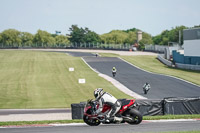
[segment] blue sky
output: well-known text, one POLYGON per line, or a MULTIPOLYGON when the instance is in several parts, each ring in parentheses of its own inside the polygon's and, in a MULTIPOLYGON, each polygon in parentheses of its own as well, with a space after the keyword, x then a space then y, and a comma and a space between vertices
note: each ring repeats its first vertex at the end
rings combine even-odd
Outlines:
POLYGON ((184 25, 188 27, 192 27, 200 24, 200 0, 0 0, 0 32, 1 32, 7 29, 16 29, 20 31, 24 31, 29 32, 35 34, 38 29, 45 30, 51 33, 55 33, 56 29, 62 32, 62 34, 69 34, 69 28, 72 24, 76 24, 80 27, 87 27, 91 30, 99 34, 107 33, 111 31, 116 29, 123 30, 129 29, 134 27, 142 30, 154 36, 161 33, 162 31, 167 29, 169 30, 173 27, 177 26, 184 25))

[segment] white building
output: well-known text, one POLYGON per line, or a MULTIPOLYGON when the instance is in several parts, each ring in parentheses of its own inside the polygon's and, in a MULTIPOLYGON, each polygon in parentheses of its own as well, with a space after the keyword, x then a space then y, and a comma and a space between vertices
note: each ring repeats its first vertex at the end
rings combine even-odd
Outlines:
POLYGON ((200 57, 200 28, 197 28, 193 29, 187 29, 183 31, 183 35, 184 43, 183 48, 184 46, 184 56, 200 57))

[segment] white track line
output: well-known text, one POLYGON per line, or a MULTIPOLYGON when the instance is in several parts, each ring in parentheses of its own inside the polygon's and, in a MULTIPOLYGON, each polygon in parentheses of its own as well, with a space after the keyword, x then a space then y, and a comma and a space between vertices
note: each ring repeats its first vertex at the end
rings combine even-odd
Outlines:
POLYGON ((98 73, 98 76, 102 77, 113 84, 113 85, 126 94, 133 97, 137 99, 147 99, 147 98, 140 95, 132 91, 118 81, 114 79, 107 75, 103 74, 99 72, 95 69, 93 68, 81 57, 81 58, 85 63, 86 64, 90 67, 88 68, 91 68, 94 72, 98 73))
POLYGON ((127 63, 139 69, 148 73, 155 74, 156 75, 160 75, 170 77, 181 80, 182 81, 186 82, 195 86, 200 87, 200 86, 186 80, 176 77, 169 75, 167 75, 156 73, 151 72, 143 69, 139 67, 134 65, 135 64, 132 64, 129 62, 125 60, 120 57, 118 57, 118 58, 127 63))
MULTIPOLYGON (((44 124, 38 125, 27 125, 23 126, 25 125, 19 126, 0 126, 0 130, 2 128, 22 128, 37 127, 57 127, 66 126, 64 127, 69 126, 89 126, 85 123, 66 123, 62 124, 46 124, 42 125, 44 124)), ((143 120, 142 123, 160 123, 175 122, 191 122, 200 121, 200 119, 167 119, 163 120, 143 120)), ((106 127, 107 124, 100 124, 103 126, 105 125, 106 127)), ((113 124, 109 124, 110 125, 115 125, 113 124)), ((125 124, 129 125, 126 123, 125 123, 125 124)))
POLYGON ((51 126, 86 126, 88 124, 84 123, 68 123, 64 124, 48 124, 51 126))
POLYGON ((143 122, 153 122, 157 123, 164 122, 182 122, 186 121, 184 122, 191 121, 199 121, 196 119, 167 119, 163 120, 143 120, 143 122))

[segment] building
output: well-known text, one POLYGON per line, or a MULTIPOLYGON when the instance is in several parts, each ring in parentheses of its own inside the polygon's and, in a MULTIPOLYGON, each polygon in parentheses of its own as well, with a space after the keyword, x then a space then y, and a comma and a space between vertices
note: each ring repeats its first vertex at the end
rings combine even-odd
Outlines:
POLYGON ((141 39, 142 41, 142 31, 138 31, 137 34, 137 41, 138 43, 141 39))
POLYGON ((200 28, 194 28, 192 29, 187 29, 183 30, 183 46, 184 50, 178 50, 173 51, 173 59, 174 63, 184 64, 191 65, 195 65, 199 67, 200 67, 200 28))

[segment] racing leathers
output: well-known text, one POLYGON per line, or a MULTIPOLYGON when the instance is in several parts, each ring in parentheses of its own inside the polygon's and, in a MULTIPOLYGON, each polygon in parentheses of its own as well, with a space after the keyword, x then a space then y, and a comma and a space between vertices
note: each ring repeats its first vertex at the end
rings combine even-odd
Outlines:
POLYGON ((110 94, 106 92, 105 92, 97 99, 96 99, 99 103, 99 107, 96 111, 97 114, 100 114, 103 109, 103 105, 106 104, 111 106, 111 110, 106 114, 106 119, 114 118, 115 114, 119 111, 121 107, 121 103, 113 96, 110 94))

